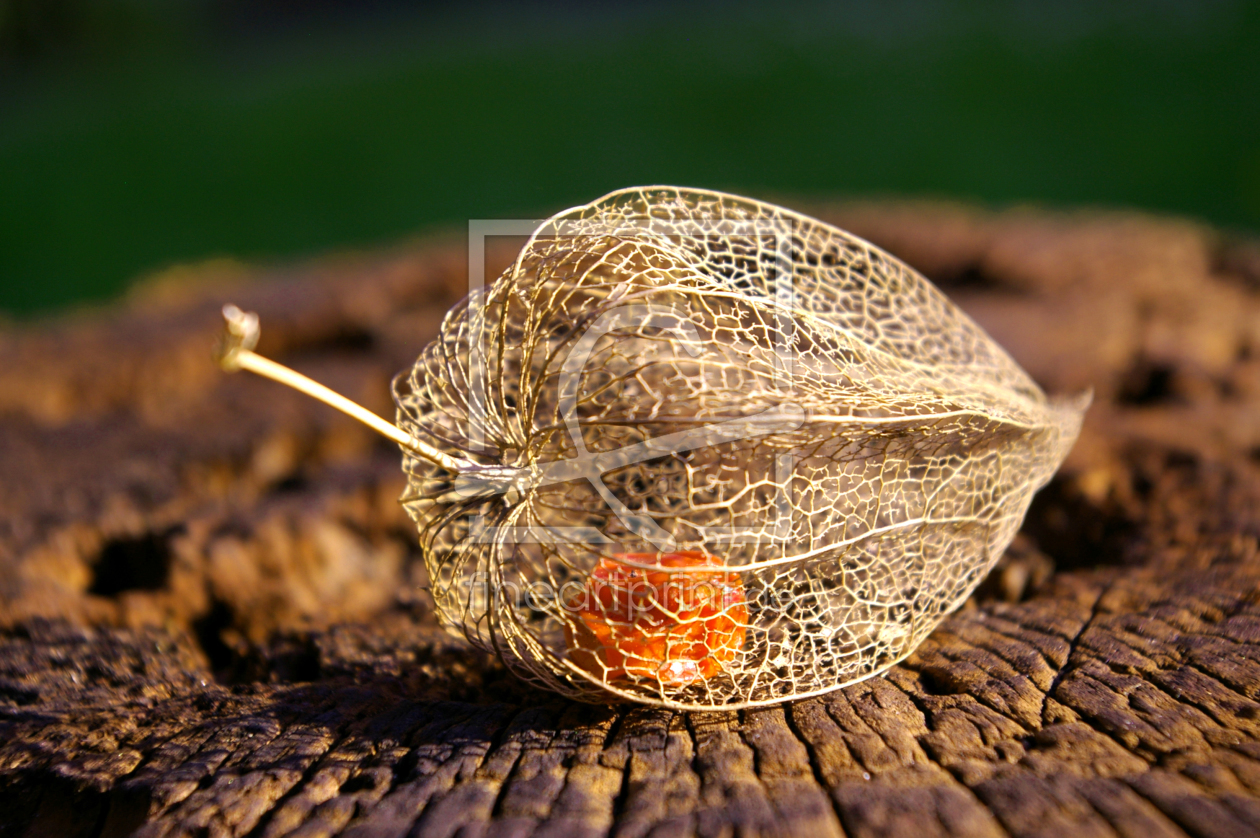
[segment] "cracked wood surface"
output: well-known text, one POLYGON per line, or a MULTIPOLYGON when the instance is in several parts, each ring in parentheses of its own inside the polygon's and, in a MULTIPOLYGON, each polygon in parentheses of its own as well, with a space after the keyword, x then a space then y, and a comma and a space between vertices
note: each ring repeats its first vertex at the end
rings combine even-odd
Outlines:
POLYGON ((641 707, 576 705, 519 685, 496 662, 436 629, 410 525, 395 501, 403 485, 396 452, 341 417, 261 380, 219 374, 208 358, 219 305, 228 298, 263 315, 263 351, 386 413, 388 376, 409 364, 465 286, 462 244, 437 243, 256 273, 219 264, 168 272, 116 307, 0 332, 0 836, 691 836, 1240 836, 1260 832, 1260 248, 1184 222, 1116 214, 985 213, 945 205, 834 206, 821 214, 901 255, 935 279, 1052 392, 1094 387, 1097 399, 1065 470, 1036 500, 1020 537, 975 597, 889 674, 814 700, 742 713, 681 714, 641 707))

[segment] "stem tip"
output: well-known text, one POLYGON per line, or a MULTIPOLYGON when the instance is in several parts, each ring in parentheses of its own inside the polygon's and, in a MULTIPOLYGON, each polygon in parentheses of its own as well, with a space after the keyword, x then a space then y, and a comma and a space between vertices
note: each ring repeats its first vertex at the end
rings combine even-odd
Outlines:
POLYGON ((223 307, 222 312, 225 322, 225 327, 215 354, 217 362, 226 371, 238 371, 241 367, 240 354, 251 351, 257 344, 260 333, 259 319, 256 313, 243 311, 234 305, 228 304, 223 307))

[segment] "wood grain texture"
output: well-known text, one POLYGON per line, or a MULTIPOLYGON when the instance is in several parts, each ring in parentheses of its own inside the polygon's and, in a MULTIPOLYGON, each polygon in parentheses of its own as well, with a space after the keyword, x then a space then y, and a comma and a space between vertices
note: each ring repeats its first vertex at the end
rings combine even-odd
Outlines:
POLYGON ((219 305, 227 298, 262 314, 264 352, 386 413, 388 377, 410 363, 465 286, 461 245, 439 243, 234 277, 230 289, 212 267, 171 273, 116 307, 0 332, 0 836, 865 836, 1236 836, 1260 833, 1260 248, 1184 222, 1116 214, 986 213, 940 204, 825 207, 824 216, 908 259, 944 287, 1051 392, 1094 387, 1097 401, 1065 470, 1037 499, 1018 541, 976 596, 889 674, 811 701, 739 713, 681 714, 639 707, 576 705, 519 685, 495 662, 437 629, 409 524, 395 500, 403 485, 394 450, 330 411, 258 379, 220 374, 209 361, 219 305))

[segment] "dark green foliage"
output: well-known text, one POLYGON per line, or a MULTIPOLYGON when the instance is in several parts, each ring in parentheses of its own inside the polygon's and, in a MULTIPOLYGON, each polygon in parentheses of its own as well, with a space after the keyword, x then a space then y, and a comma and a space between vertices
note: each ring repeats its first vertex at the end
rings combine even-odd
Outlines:
POLYGON ((1234 227, 1260 229, 1260 8, 1248 3, 1063 4, 904 3, 868 10, 799 2, 775 9, 709 4, 582 7, 551 2, 480 10, 431 3, 417 13, 391 3, 323 4, 200 2, 175 3, 0 0, 0 310, 27 313, 114 295, 138 275, 174 263, 216 256, 277 257, 386 241, 437 225, 461 226, 470 218, 539 217, 629 184, 666 183, 720 188, 771 199, 782 196, 933 195, 985 201, 1121 205, 1187 214, 1234 227))

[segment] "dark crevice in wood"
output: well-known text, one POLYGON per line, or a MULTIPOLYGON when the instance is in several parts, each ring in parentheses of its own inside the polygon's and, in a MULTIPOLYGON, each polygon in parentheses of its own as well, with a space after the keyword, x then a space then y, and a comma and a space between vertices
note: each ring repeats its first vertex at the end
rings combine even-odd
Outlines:
POLYGON ((156 591, 165 587, 169 581, 172 558, 171 540, 184 530, 181 524, 156 532, 151 532, 133 537, 119 537, 107 541, 91 564, 93 578, 87 593, 110 598, 129 591, 156 591))
POLYGON ((960 266, 952 271, 934 271, 930 278, 937 286, 948 292, 981 292, 993 294, 1019 294, 1025 291, 1018 283, 1012 282, 1009 278, 994 272, 986 265, 979 262, 971 262, 960 266))
POLYGON ((1064 663, 1057 671, 1045 693, 1040 714, 1043 726, 1047 723, 1046 717, 1049 701, 1053 698, 1064 678, 1074 670, 1072 659, 1077 650, 1081 639, 1090 628, 1098 617, 1103 600, 1114 584, 1114 579, 1101 589, 1091 608, 1090 614, 1075 635, 1068 642, 1068 648, 1064 663))
MULTIPOLYGON (((997 814, 993 812, 971 785, 966 782, 966 773, 961 765, 946 765, 933 752, 932 748, 925 746, 921 739, 915 739, 920 751, 933 767, 945 778, 949 787, 960 790, 983 808, 989 809, 994 818, 993 823, 1004 835, 1013 835, 997 814)), ((924 723, 929 732, 937 732, 934 722, 934 715, 921 695, 898 688, 924 717, 924 723)))
MULTIPOLYGON (((916 670, 925 686, 936 695, 970 695, 968 689, 962 684, 953 682, 943 670, 929 666, 916 670)), ((1027 722, 1008 712, 1005 708, 1005 702, 1001 701, 999 696, 986 696, 976 701, 978 705, 987 709, 1025 731, 1030 730, 1027 722)))
POLYGON ((1119 509, 1106 504, 1100 506, 1089 499, 1066 477, 1056 476, 1034 496, 1021 531, 1029 536, 1054 561, 1056 573, 1108 565, 1121 565, 1130 561, 1131 549, 1140 526, 1119 509))
POLYGON ((1139 358, 1122 374, 1118 389, 1117 400, 1120 404, 1136 407, 1149 407, 1181 403, 1183 399, 1179 392, 1176 380, 1176 369, 1171 364, 1155 362, 1148 359, 1139 358))
POLYGON ((299 778, 288 790, 272 801, 266 812, 262 814, 254 828, 247 833, 247 838, 260 838, 264 833, 268 824, 283 805, 301 793, 305 787, 324 766, 325 759, 345 741, 347 729, 360 719, 362 715, 356 715, 341 721, 331 741, 322 753, 312 758, 299 778))
MULTIPOLYGON (((798 704, 790 704, 783 707, 784 718, 787 728, 805 750, 814 780, 818 788, 824 793, 837 817, 843 824, 842 815, 825 777, 825 773, 814 747, 801 730, 794 714, 797 708, 798 704)), ((816 702, 820 699, 809 699, 808 701, 816 702)))
POLYGON ((693 775, 697 778, 701 793, 703 793, 705 782, 705 775, 702 769, 700 752, 699 739, 694 723, 695 715, 686 713, 671 713, 671 720, 666 726, 665 746, 668 747, 668 733, 673 727, 675 717, 681 721, 680 727, 686 731, 689 738, 692 752, 689 767, 693 775))
POLYGON ((519 768, 522 757, 526 754, 523 746, 517 753, 503 780, 499 784, 494 801, 490 808, 491 817, 496 818, 502 816, 504 803, 512 787, 511 782, 519 768))
MULTIPOLYGON (((1036 652, 1048 669, 1057 672, 1061 667, 1050 657, 1048 652, 1041 646, 1021 636, 1003 630, 995 624, 1002 621, 1002 617, 989 612, 983 624, 984 628, 997 635, 1008 639, 1012 642, 1031 649, 1036 652)), ((1071 638, 1042 632, 1027 626, 1022 626, 1021 631, 1037 634, 1042 637, 1050 638, 1070 643, 1071 638)))
MULTIPOLYGON (((1023 670, 1024 665, 1017 655, 1011 650, 1003 648, 1001 644, 981 642, 976 644, 977 648, 982 649, 1007 664, 1016 676, 1024 676, 1029 684, 1040 691, 1032 674, 1023 670)), ((1016 645, 1016 651, 1027 649, 1035 652, 1052 672, 1058 670, 1043 652, 1025 641, 1005 635, 1000 635, 1016 645)))
POLYGON ((219 681, 230 681, 233 669, 238 660, 237 652, 224 640, 223 633, 233 625, 233 611, 227 603, 217 599, 212 601, 211 606, 204 615, 193 621, 192 626, 193 633, 213 672, 219 681))
POLYGON ((291 361, 299 356, 330 355, 342 356, 371 353, 377 346, 377 337, 373 331, 363 327, 346 324, 329 331, 313 332, 286 336, 283 347, 283 354, 291 361))

